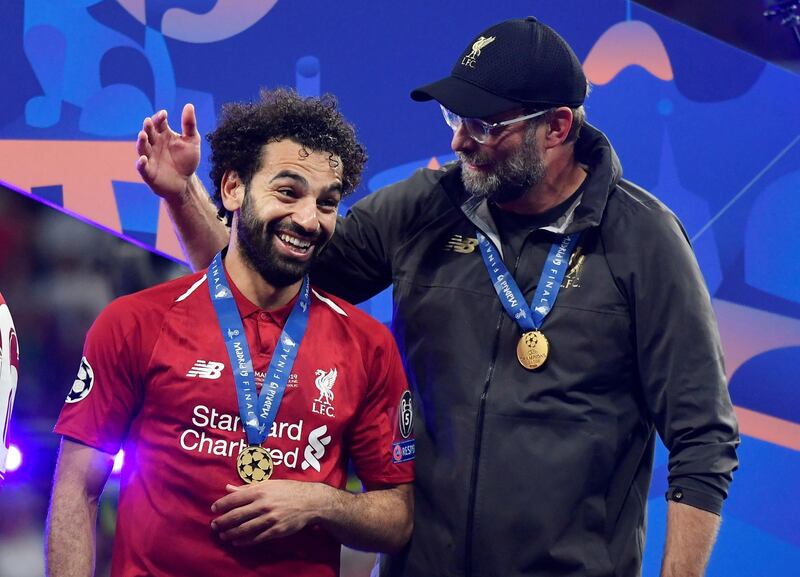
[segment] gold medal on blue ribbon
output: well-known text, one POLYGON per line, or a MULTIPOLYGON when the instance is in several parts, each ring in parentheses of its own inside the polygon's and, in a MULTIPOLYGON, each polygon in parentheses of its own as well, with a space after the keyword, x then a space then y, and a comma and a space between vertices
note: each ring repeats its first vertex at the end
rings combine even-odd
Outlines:
POLYGON ((273 464, 271 456, 268 450, 260 446, 255 446, 251 445, 242 450, 237 457, 237 469, 239 476, 247 484, 255 483, 269 479, 273 472, 273 464))
POLYGON ((524 333, 518 342, 516 351, 518 360, 523 367, 529 370, 534 370, 539 368, 546 362, 549 352, 549 342, 542 332, 537 330, 524 333))
POLYGON ((508 315, 516 322, 523 333, 517 344, 516 351, 518 361, 525 369, 536 370, 544 365, 549 355, 549 341, 540 330, 545 318, 553 308, 571 257, 581 233, 575 233, 563 236, 560 241, 552 244, 538 282, 532 303, 528 305, 523 294, 512 275, 506 267, 496 246, 479 231, 476 231, 482 256, 494 289, 508 315))
POLYGON ((208 287, 221 332, 230 360, 240 413, 248 444, 237 456, 237 473, 245 483, 256 483, 270 478, 274 469, 273 461, 268 450, 261 446, 275 421, 297 352, 306 330, 310 306, 310 288, 308 276, 303 278, 298 297, 280 335, 276 349, 266 373, 271 380, 265 383, 259 395, 256 390, 252 360, 243 324, 223 267, 222 254, 218 253, 208 268, 208 287))

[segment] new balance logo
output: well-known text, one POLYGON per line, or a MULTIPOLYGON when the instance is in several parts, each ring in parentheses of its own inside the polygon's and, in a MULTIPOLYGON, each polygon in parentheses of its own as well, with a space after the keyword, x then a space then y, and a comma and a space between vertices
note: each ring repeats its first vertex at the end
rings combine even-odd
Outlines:
POLYGON ((197 360, 185 376, 190 377, 196 377, 214 380, 220 378, 225 365, 220 362, 197 360))
POLYGON ((452 236, 444 248, 445 251, 452 251, 463 254, 473 253, 478 245, 478 240, 475 238, 463 237, 457 234, 452 236))

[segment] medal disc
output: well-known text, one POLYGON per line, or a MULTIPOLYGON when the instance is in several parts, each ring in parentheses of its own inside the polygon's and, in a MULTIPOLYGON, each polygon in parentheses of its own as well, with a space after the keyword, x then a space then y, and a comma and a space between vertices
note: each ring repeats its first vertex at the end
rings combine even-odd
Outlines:
POLYGON ((517 357, 521 365, 528 370, 533 370, 537 369, 543 365, 548 357, 549 349, 549 344, 547 338, 538 330, 524 333, 520 339, 517 346, 517 357))
POLYGON ((240 478, 246 483, 256 483, 270 478, 273 472, 273 465, 271 456, 267 449, 256 445, 251 445, 242 450, 237 457, 237 470, 240 478))

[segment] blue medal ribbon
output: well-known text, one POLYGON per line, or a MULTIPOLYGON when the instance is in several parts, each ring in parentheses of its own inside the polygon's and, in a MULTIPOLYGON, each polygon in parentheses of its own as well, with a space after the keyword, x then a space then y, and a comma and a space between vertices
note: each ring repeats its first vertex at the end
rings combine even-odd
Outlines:
POLYGON ((563 236, 561 241, 552 245, 538 282, 536 291, 530 307, 528 305, 514 278, 508 270, 495 246, 478 229, 477 236, 482 256, 496 292, 508 315, 515 320, 524 333, 540 329, 546 316, 551 310, 556 300, 572 254, 580 236, 580 232, 563 236))
POLYGON ((304 277, 299 296, 284 326, 272 357, 260 395, 257 393, 251 356, 240 314, 223 269, 221 252, 215 256, 208 270, 208 284, 211 298, 229 357, 236 387, 241 420, 245 429, 249 445, 260 445, 268 435, 276 416, 301 342, 306 330, 310 306, 310 286, 308 276, 304 277))

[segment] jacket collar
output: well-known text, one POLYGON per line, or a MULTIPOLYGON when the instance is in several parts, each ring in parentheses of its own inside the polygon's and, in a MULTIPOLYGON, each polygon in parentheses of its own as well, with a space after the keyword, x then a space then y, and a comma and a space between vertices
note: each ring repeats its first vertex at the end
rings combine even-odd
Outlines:
POLYGON ((605 134, 587 123, 581 130, 581 134, 575 146, 575 153, 578 161, 588 166, 590 172, 588 183, 580 203, 575 209, 572 222, 567 228, 565 232, 570 233, 599 225, 605 210, 609 195, 622 178, 622 167, 617 155, 605 134))

